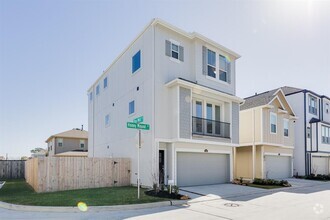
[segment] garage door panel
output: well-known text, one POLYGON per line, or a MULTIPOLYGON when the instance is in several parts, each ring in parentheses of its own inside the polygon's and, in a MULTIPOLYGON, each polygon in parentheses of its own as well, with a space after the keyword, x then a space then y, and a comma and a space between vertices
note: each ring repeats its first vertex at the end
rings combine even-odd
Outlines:
POLYGON ((274 156, 269 155, 265 156, 266 173, 265 173, 267 178, 272 179, 280 179, 292 177, 292 166, 291 157, 287 156, 274 156))
POLYGON ((329 173, 329 158, 327 157, 313 156, 312 159, 312 173, 317 174, 323 174, 328 175, 329 173))
POLYGON ((228 154, 219 154, 201 153, 181 152, 177 152, 177 178, 179 186, 186 186, 203 185, 224 183, 229 182, 230 178, 230 163, 228 154))

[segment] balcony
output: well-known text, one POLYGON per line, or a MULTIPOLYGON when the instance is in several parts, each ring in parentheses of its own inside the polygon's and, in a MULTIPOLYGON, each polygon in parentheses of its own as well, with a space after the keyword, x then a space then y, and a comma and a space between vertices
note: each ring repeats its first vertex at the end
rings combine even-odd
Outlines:
POLYGON ((195 117, 193 115, 192 120, 192 134, 197 135, 210 136, 224 138, 230 138, 230 123, 223 122, 219 121, 211 120, 203 118, 195 117))

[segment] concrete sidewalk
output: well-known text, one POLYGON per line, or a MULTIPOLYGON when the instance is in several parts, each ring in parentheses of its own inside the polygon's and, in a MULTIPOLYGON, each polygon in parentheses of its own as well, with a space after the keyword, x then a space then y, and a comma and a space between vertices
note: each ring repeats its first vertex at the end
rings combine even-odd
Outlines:
MULTIPOLYGON (((170 200, 172 201, 167 201, 151 203, 135 204, 129 205, 125 205, 103 206, 88 206, 88 212, 113 211, 136 210, 139 209, 156 208, 170 206, 180 206, 184 204, 187 204, 187 200, 170 200)), ((35 206, 19 205, 2 202, 0 200, 0 208, 2 208, 10 210, 20 211, 39 212, 58 212, 72 213, 83 212, 77 207, 62 207, 40 206, 35 206)))

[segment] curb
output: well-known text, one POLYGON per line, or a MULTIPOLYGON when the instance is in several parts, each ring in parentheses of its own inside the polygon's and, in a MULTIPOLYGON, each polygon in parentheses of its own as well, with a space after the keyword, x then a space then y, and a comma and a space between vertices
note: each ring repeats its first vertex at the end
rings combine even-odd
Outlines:
MULTIPOLYGON (((188 203, 189 200, 172 200, 168 201, 149 203, 139 204, 125 205, 103 206, 89 206, 88 208, 88 212, 111 211, 116 211, 133 210, 150 208, 154 208, 170 206, 180 206, 188 203)), ((19 205, 2 202, 0 200, 0 208, 17 211, 36 212, 59 212, 74 213, 83 212, 78 209, 78 207, 59 207, 37 206, 31 206, 19 205)))

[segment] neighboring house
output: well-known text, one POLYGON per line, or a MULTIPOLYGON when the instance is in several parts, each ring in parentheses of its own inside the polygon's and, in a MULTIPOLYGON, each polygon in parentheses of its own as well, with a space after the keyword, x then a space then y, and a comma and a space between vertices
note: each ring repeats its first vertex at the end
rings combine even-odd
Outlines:
POLYGON ((131 158, 131 184, 137 184, 137 130, 127 128, 127 122, 132 122, 134 118, 143 116, 145 124, 150 124, 150 130, 142 131, 142 139, 143 143, 140 154, 141 170, 140 180, 142 185, 151 187, 153 183, 167 184, 169 180, 173 180, 175 185, 184 186, 222 183, 231 181, 233 177, 233 148, 239 145, 239 105, 243 100, 235 96, 236 88, 235 61, 239 58, 238 54, 197 33, 188 33, 161 20, 155 18, 102 74, 88 90, 89 108, 89 157, 124 157, 131 158))
POLYGON ((287 99, 297 115, 299 119, 296 125, 296 145, 294 157, 294 175, 323 174, 329 174, 330 143, 330 111, 329 113, 330 98, 324 95, 320 95, 310 90, 290 87, 285 87, 284 91, 286 95, 287 99))
POLYGON ((0 156, 0 160, 5 160, 6 158, 4 156, 0 156))
POLYGON ((47 153, 47 150, 43 149, 43 150, 38 151, 40 152, 36 152, 31 154, 31 158, 42 158, 46 157, 47 153))
POLYGON ((48 156, 53 156, 66 152, 74 151, 87 152, 88 150, 88 132, 84 130, 80 129, 74 129, 50 136, 46 141, 46 142, 48 146, 48 156))
POLYGON ((285 95, 281 89, 276 89, 246 98, 244 103, 240 107, 240 147, 236 147, 235 162, 235 176, 238 178, 250 179, 259 178, 268 178, 275 179, 292 177, 293 173, 293 157, 295 134, 294 129, 296 120, 296 116, 286 99, 285 95))

